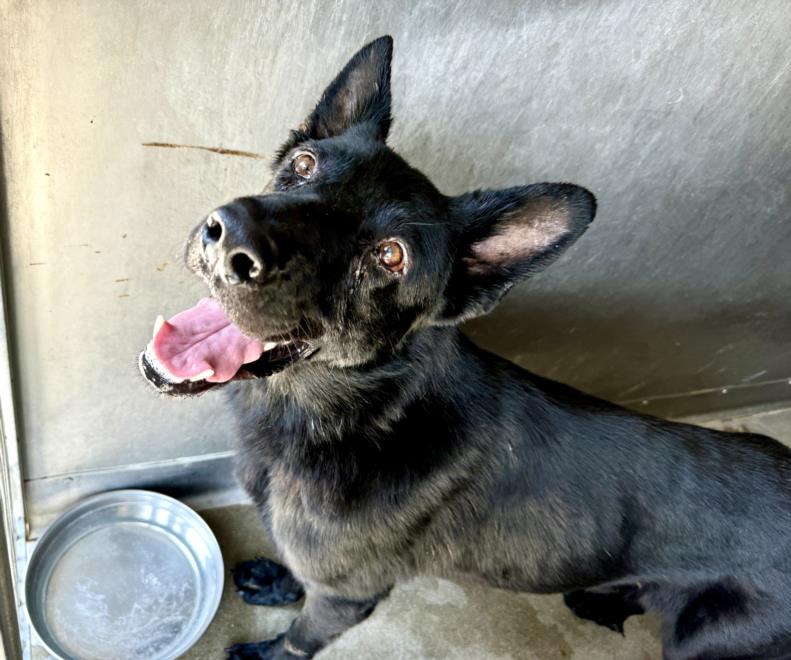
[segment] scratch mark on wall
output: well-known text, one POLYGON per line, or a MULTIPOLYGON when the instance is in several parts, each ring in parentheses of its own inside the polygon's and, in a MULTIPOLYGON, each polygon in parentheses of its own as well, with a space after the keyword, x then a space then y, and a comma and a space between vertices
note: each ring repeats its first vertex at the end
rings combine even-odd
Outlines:
POLYGON ((639 403, 646 405, 650 402, 663 400, 674 399, 692 396, 704 395, 718 392, 725 395, 730 390, 741 390, 773 385, 786 382, 791 386, 791 379, 784 378, 759 381, 757 382, 744 382, 736 384, 727 384, 723 386, 715 387, 672 393, 647 396, 640 399, 636 399, 616 400, 621 405, 627 405, 639 403))
POLYGON ((766 374, 768 370, 762 370, 753 374, 742 379, 741 383, 748 383, 766 374))
POLYGON ((126 282, 130 280, 130 278, 118 278, 113 281, 117 283, 123 282, 126 282))
POLYGON ((30 261, 29 266, 33 266, 46 265, 46 262, 31 262, 30 261))
POLYGON ((217 147, 210 147, 198 145, 179 144, 162 142, 146 142, 141 145, 145 147, 151 147, 177 149, 187 149, 202 150, 221 155, 237 156, 261 160, 266 160, 266 156, 253 152, 217 147))
POLYGON ((623 397, 633 393, 642 388, 646 385, 646 381, 641 381, 633 385, 628 388, 623 390, 615 395, 614 396, 615 399, 619 399, 623 397))

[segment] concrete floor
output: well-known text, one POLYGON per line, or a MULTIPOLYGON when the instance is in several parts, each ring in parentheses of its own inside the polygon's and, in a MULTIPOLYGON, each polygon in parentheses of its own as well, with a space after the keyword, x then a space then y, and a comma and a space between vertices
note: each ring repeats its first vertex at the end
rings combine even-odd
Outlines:
MULTIPOLYGON (((321 660, 343 660, 369 658, 380 660, 479 660, 653 660, 661 657, 658 620, 652 616, 634 617, 627 621, 625 637, 576 618, 565 608, 560 597, 520 595, 476 585, 462 585, 434 578, 420 578, 397 587, 366 621, 346 633, 318 655, 321 660)), ((223 648, 237 642, 257 641, 271 637, 287 628, 300 607, 268 608, 245 605, 234 593, 233 582, 229 573, 219 614, 199 643, 184 658, 188 660, 219 660, 223 658, 223 648)), ((273 556, 272 548, 251 506, 235 506, 204 511, 203 515, 219 539, 228 571, 239 561, 260 555, 273 556)))

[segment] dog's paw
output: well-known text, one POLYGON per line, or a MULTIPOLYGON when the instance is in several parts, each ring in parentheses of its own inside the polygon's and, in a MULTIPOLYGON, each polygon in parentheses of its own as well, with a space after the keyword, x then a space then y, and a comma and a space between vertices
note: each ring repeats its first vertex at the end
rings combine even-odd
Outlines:
POLYGON ((284 633, 270 640, 254 643, 246 643, 236 644, 225 649, 227 655, 226 660, 282 660, 293 657, 285 652, 283 645, 284 633))
POLYGON ((257 559, 240 563, 233 570, 233 576, 237 589, 237 594, 248 604, 268 606, 276 606, 294 603, 300 600, 304 595, 304 589, 285 566, 264 558, 257 559))
POLYGON ((627 588, 623 590, 610 593, 601 593, 585 591, 575 591, 564 594, 564 602, 576 616, 596 623, 622 635, 624 634, 624 623, 628 617, 645 613, 643 607, 634 600, 634 590, 627 588))

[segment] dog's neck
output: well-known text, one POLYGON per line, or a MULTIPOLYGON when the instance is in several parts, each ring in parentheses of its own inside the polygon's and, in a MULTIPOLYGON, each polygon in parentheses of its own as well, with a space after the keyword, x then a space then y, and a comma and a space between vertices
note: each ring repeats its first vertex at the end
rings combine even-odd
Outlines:
POLYGON ((450 379, 457 378, 460 347, 460 334, 455 328, 438 327, 418 330, 405 340, 399 351, 389 359, 372 364, 340 368, 319 362, 299 364, 246 389, 246 407, 259 408, 268 420, 288 425, 299 435, 318 442, 329 441, 366 428, 386 431, 414 401, 442 395, 450 379))
POLYGON ((313 364, 306 362, 272 377, 268 381, 270 396, 286 396, 306 410, 323 409, 327 406, 359 405, 361 397, 368 400, 378 392, 387 393, 390 397, 409 398, 432 388, 437 377, 442 378, 442 373, 452 368, 458 353, 459 333, 455 328, 437 328, 431 327, 415 331, 403 341, 396 352, 378 360, 351 367, 339 367, 317 361, 313 364))

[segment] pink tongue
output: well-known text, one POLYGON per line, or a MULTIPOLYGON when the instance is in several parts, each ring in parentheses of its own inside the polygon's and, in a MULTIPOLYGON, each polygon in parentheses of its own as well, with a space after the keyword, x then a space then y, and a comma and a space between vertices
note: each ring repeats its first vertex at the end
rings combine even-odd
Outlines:
POLYGON ((163 324, 153 338, 153 352, 158 361, 174 376, 187 379, 211 370, 214 374, 205 379, 211 382, 226 382, 235 376, 243 364, 257 360, 263 352, 262 346, 244 335, 227 317, 219 304, 213 298, 204 298, 194 307, 178 314, 163 324))

